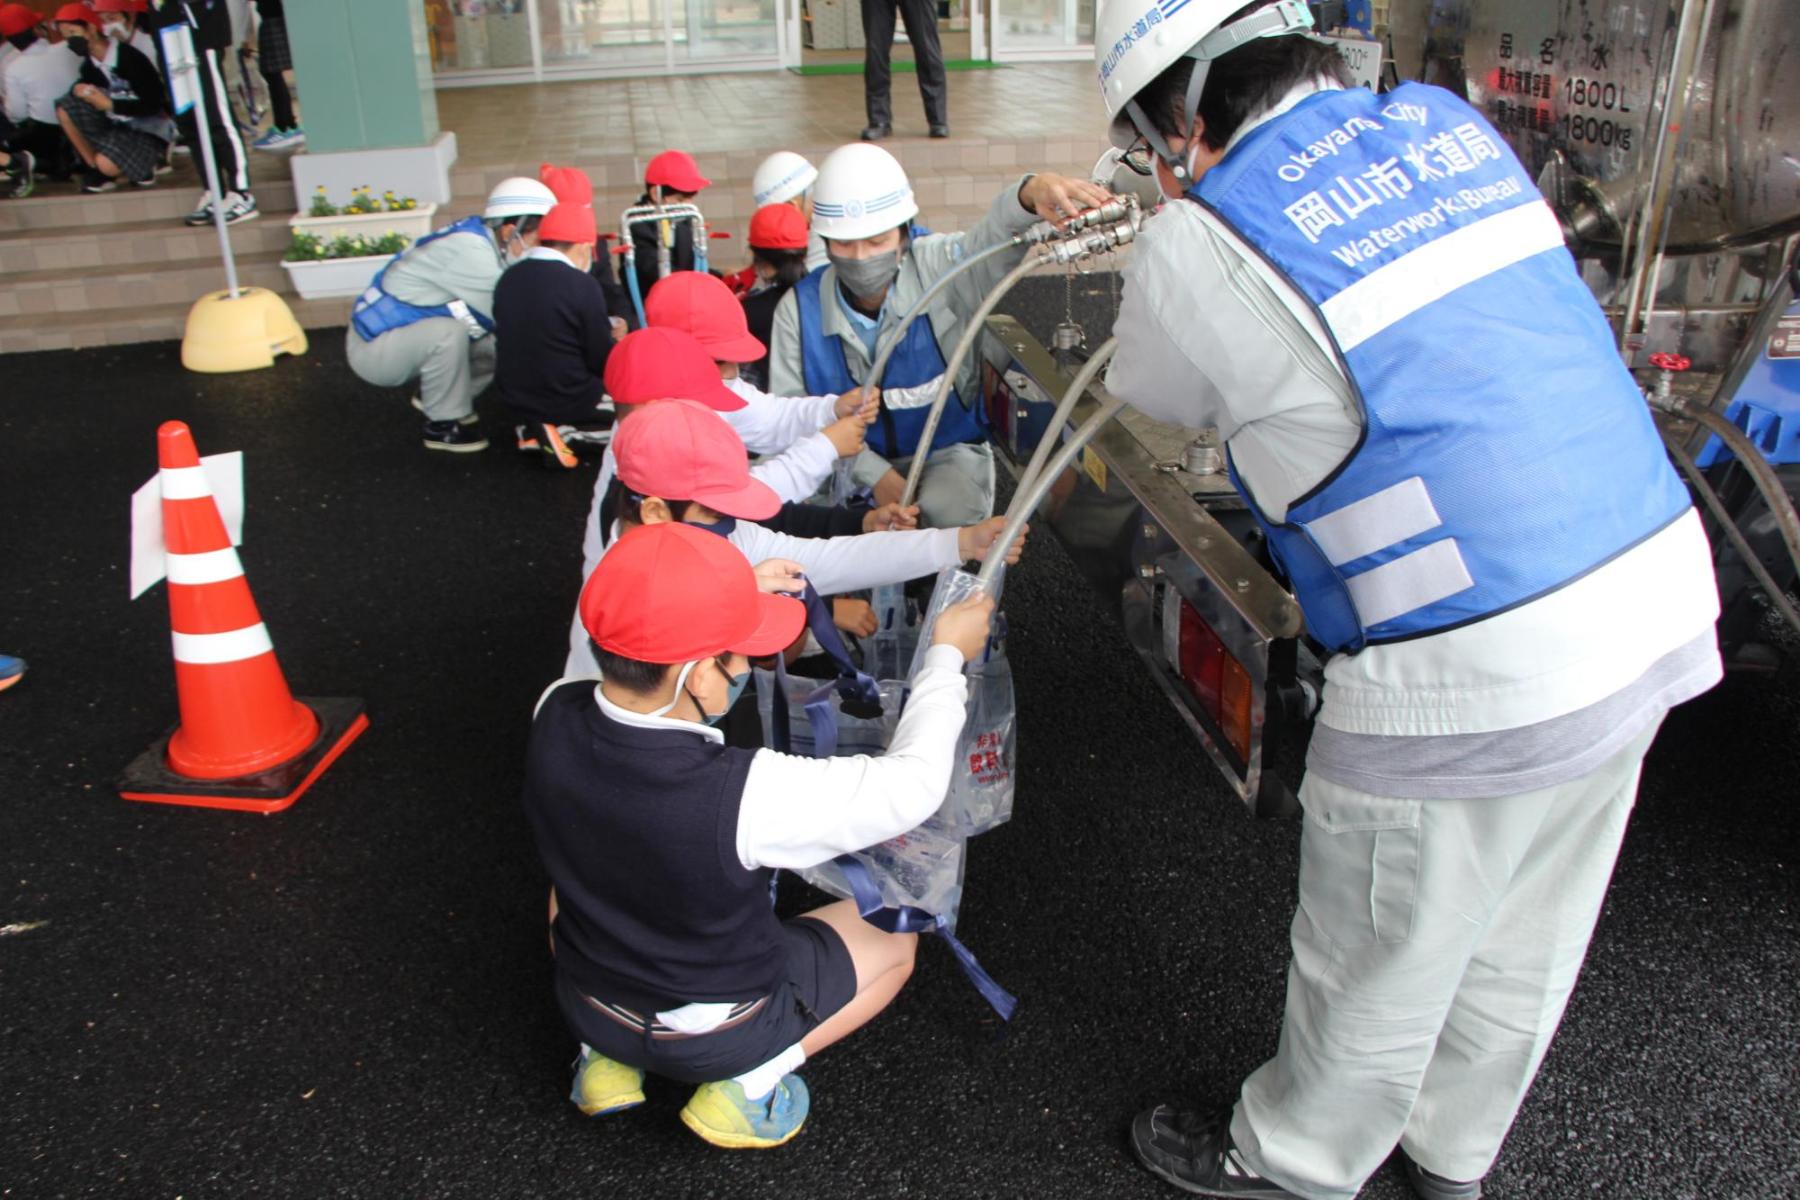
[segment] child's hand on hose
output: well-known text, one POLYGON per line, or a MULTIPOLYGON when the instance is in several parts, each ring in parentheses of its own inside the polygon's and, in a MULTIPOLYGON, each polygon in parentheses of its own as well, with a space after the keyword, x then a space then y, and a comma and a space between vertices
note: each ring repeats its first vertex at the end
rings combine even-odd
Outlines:
POLYGON ((787 559, 770 558, 756 565, 754 572, 760 592, 771 594, 798 594, 804 590, 805 584, 804 568, 800 563, 787 559))
POLYGON ((841 394, 837 399, 834 406, 834 414, 838 419, 860 414, 867 421, 872 421, 879 412, 879 399, 881 388, 868 388, 866 397, 863 389, 857 388, 841 394))
POLYGON ((865 533, 872 532, 917 529, 919 510, 917 505, 901 506, 897 502, 872 509, 864 516, 862 528, 865 533))
POLYGON ((839 457, 849 457, 860 453, 865 445, 865 435, 868 422, 857 413, 837 420, 824 428, 823 433, 832 444, 839 457))
MULTIPOLYGON (((976 524, 963 527, 959 531, 959 552, 963 560, 986 561, 990 549, 1005 527, 1006 518, 998 516, 976 524)), ((1028 524, 1021 527, 1020 533, 1007 554, 1006 563, 1011 566, 1019 561, 1030 528, 1028 524)))
POLYGON ((984 650, 988 640, 991 618, 995 607, 993 599, 984 593, 969 597, 946 608, 937 616, 933 629, 933 645, 948 645, 956 648, 965 662, 973 662, 984 650))

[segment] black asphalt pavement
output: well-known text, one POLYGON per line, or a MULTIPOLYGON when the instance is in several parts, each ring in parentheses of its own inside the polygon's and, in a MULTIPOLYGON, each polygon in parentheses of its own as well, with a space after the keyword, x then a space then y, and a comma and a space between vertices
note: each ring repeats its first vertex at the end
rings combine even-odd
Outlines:
MULTIPOLYGON (((1276 1044, 1299 827, 1251 819, 1232 798, 1052 538, 1037 537, 1007 590, 1022 727, 1016 819, 972 845, 961 933, 993 975, 1022 997, 1018 1018, 1003 1031, 939 945, 925 946, 916 978, 889 1013, 806 1068, 815 1108, 803 1136, 779 1152, 733 1155, 706 1148, 675 1120, 684 1089, 654 1082, 645 1108, 588 1122, 566 1100, 573 1047, 550 996, 542 876, 517 801, 530 707, 561 664, 594 468, 556 476, 500 445, 472 457, 425 453, 405 394, 365 387, 344 366, 340 331, 317 331, 310 353, 260 373, 212 378, 184 372, 172 344, 0 358, 0 649, 29 658, 30 676, 0 699, 0 1196, 1056 1197, 1077 1200, 1175 1195, 1134 1165, 1124 1138, 1131 1114, 1164 1096, 1223 1102, 1276 1044), (175 719, 164 589, 127 600, 128 498, 155 470, 155 427, 168 417, 190 421, 202 453, 243 450, 249 511, 242 560, 296 693, 365 697, 373 726, 293 809, 272 817, 126 803, 113 790, 119 770, 175 719)), ((1612 892, 1562 1032, 1488 1184, 1493 1198, 1770 1198, 1800 1195, 1800 921, 1795 916, 1800 672, 1792 645, 1778 675, 1736 678, 1671 716, 1654 751, 1612 892)), ((1062 309, 1062 283, 1046 282, 1022 306, 1040 329, 1062 309)), ((1363 1195, 1390 1200, 1410 1194, 1391 1163, 1363 1195)))

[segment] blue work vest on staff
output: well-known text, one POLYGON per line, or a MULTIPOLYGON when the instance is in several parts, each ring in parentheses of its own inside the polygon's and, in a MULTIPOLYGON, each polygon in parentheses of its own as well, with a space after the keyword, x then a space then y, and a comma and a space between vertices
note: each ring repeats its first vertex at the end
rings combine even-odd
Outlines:
POLYGON ((390 259, 354 304, 351 319, 352 326, 363 340, 371 341, 386 332, 428 319, 448 317, 465 321, 465 314, 490 333, 494 330, 492 318, 459 302, 426 307, 413 305, 398 299, 384 289, 385 274, 403 255, 444 237, 457 234, 470 234, 479 236, 491 245, 492 237, 480 216, 472 216, 422 236, 408 249, 390 259))
MULTIPOLYGON (((929 408, 947 366, 927 316, 922 315, 912 323, 887 365, 882 382, 882 419, 867 429, 867 443, 878 455, 891 458, 916 453, 929 408)), ((818 268, 793 287, 797 298, 803 374, 808 392, 815 395, 841 394, 857 386, 850 373, 839 337, 824 333, 821 307, 822 277, 826 268, 818 268)), ((985 439, 985 415, 978 406, 971 408, 954 390, 941 417, 930 449, 985 439)))
POLYGON ((1642 395, 1617 355, 1611 330, 1565 249, 1557 221, 1516 158, 1475 110, 1442 89, 1409 83, 1380 97, 1362 88, 1320 92, 1248 134, 1187 193, 1255 248, 1316 309, 1365 417, 1361 441, 1324 481, 1290 505, 1280 525, 1256 514, 1294 588, 1312 635, 1333 651, 1427 635, 1483 619, 1561 588, 1658 532, 1690 508, 1689 496, 1670 466, 1642 395))

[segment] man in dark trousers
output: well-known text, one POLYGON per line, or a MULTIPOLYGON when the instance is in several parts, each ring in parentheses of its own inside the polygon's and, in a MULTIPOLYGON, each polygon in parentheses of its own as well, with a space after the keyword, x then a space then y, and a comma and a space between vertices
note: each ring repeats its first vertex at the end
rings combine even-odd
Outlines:
MULTIPOLYGON (((159 70, 174 90, 159 31, 183 23, 190 27, 198 59, 198 84, 223 197, 223 210, 227 224, 255 218, 259 212, 251 190, 248 154, 233 115, 220 57, 234 45, 227 0, 149 0, 149 7, 142 17, 142 25, 158 34, 159 70)), ((196 169, 202 169, 196 117, 192 109, 177 116, 183 142, 193 150, 196 169)), ((192 227, 211 223, 216 199, 208 188, 196 209, 184 219, 192 227)))
POLYGON ((860 0, 866 41, 865 64, 865 99, 868 124, 861 134, 863 140, 875 141, 892 134, 890 51, 894 40, 896 9, 905 27, 915 58, 920 91, 932 139, 949 137, 946 73, 938 33, 936 0, 860 0))

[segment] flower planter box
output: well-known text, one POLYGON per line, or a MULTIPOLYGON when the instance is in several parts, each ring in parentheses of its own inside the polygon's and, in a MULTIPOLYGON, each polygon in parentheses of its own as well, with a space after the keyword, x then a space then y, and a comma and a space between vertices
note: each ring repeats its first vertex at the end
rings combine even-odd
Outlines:
POLYGON ((318 299, 356 296, 369 286, 390 256, 376 255, 313 261, 285 261, 281 263, 295 291, 304 299, 318 299))
POLYGON ((428 203, 414 209, 394 212, 387 211, 361 214, 343 213, 327 217, 314 217, 299 213, 290 218, 288 223, 294 232, 317 235, 329 243, 335 237, 360 235, 375 238, 394 232, 406 234, 410 239, 416 240, 433 230, 437 205, 428 203))

